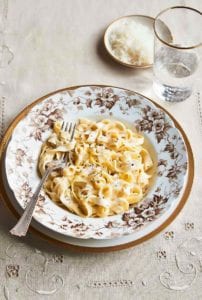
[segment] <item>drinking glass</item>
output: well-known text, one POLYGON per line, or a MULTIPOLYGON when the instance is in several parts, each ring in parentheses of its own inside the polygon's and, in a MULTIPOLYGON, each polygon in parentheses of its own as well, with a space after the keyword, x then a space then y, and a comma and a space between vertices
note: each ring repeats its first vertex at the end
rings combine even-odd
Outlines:
POLYGON ((154 40, 154 62, 153 71, 154 75, 153 86, 155 92, 159 98, 167 101, 174 102, 183 101, 191 95, 194 83, 197 77, 197 74, 199 70, 199 64, 201 53, 200 54, 202 43, 202 13, 194 8, 180 6, 176 6, 164 10, 157 15, 154 22, 154 31, 155 35, 154 40))

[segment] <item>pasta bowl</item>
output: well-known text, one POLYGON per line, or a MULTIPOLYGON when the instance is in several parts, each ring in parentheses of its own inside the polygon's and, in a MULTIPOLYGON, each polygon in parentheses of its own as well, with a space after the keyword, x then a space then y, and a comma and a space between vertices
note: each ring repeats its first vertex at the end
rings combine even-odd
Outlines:
POLYGON ((190 171, 193 167, 193 161, 191 152, 187 150, 187 145, 179 127, 170 116, 149 99, 132 91, 114 87, 90 85, 61 90, 44 97, 32 104, 23 117, 17 122, 7 147, 5 158, 5 165, 6 179, 10 193, 14 196, 13 205, 19 206, 18 211, 22 212, 40 180, 37 170, 37 164, 42 144, 52 132, 52 123, 58 120, 76 121, 80 118, 84 118, 100 120, 108 118, 115 119, 127 124, 133 129, 141 132, 149 142, 154 150, 155 155, 156 173, 155 179, 144 199, 139 203, 124 213, 103 218, 88 218, 80 217, 56 205, 42 190, 34 214, 34 219, 43 226, 61 235, 84 239, 111 239, 131 234, 135 235, 137 239, 148 235, 160 228, 186 201, 191 185, 192 180, 190 171))

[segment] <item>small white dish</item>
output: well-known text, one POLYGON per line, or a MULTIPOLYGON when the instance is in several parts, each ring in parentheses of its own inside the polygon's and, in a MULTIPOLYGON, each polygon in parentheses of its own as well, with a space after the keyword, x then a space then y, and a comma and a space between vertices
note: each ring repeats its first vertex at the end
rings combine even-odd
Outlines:
MULTIPOLYGON (((104 44, 107 51, 110 56, 117 62, 125 66, 132 68, 150 68, 153 64, 153 55, 154 33, 153 26, 154 22, 154 18, 149 16, 141 15, 132 15, 128 16, 121 17, 110 23, 105 32, 104 37, 104 44), (114 52, 120 49, 119 48, 119 42, 115 51, 114 50, 111 42, 111 38, 115 31, 119 30, 127 29, 128 24, 132 24, 136 25, 140 25, 143 32, 143 36, 145 35, 145 39, 142 35, 136 39, 139 43, 137 47, 137 53, 134 52, 134 59, 133 63, 122 59, 114 52), (140 56, 144 59, 141 64, 137 57, 141 60, 140 56), (146 53, 142 56, 143 51, 146 53), (138 53, 141 54, 139 57, 138 53)), ((164 34, 169 38, 167 39, 172 41, 172 37, 170 31, 166 25, 162 21, 162 30, 164 34)), ((139 32, 136 30, 133 37, 139 32)), ((130 39, 130 45, 132 42, 130 39)), ((131 35, 128 37, 131 38, 131 35)))

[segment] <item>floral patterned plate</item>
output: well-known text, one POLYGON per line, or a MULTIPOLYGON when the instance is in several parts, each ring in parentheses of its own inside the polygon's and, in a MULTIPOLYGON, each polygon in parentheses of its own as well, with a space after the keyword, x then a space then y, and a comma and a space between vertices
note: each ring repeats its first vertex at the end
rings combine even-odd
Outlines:
POLYGON ((40 180, 37 171, 37 162, 42 144, 51 133, 51 126, 55 120, 63 120, 74 121, 81 117, 97 119, 112 118, 125 122, 133 128, 141 131, 152 146, 157 158, 156 177, 154 182, 143 201, 123 214, 104 218, 81 218, 58 206, 42 191, 34 213, 34 219, 51 231, 64 236, 86 239, 109 239, 116 238, 126 235, 133 234, 134 239, 144 237, 160 227, 168 219, 184 197, 187 183, 187 176, 189 169, 189 158, 185 142, 180 131, 175 125, 171 117, 146 97, 131 91, 119 88, 102 86, 82 86, 53 93, 36 102, 24 117, 17 124, 13 131, 11 139, 8 145, 5 160, 5 169, 9 187, 15 197, 15 201, 24 209, 40 180))

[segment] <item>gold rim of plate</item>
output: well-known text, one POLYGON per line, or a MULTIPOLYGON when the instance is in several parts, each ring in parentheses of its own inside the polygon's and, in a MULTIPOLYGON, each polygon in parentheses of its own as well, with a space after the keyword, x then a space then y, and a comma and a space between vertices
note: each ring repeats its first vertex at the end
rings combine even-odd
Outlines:
MULTIPOLYGON (((49 236, 30 226, 30 231, 36 234, 43 239, 57 246, 61 246, 68 249, 76 251, 85 252, 108 252, 126 249, 144 242, 155 236, 168 226, 177 216, 180 212, 184 206, 187 200, 190 193, 193 181, 194 175, 194 159, 192 150, 190 144, 186 135, 183 129, 172 115, 165 109, 154 101, 147 97, 143 96, 144 97, 153 103, 159 108, 161 109, 171 118, 175 125, 182 135, 187 148, 188 160, 188 170, 186 186, 185 186, 183 194, 180 200, 178 205, 172 214, 157 228, 148 234, 136 240, 123 244, 114 246, 102 247, 99 248, 95 247, 89 247, 79 246, 73 245, 69 243, 62 242, 54 238, 49 236)), ((41 102, 48 97, 53 95, 67 90, 71 90, 83 87, 91 86, 104 87, 109 87, 122 89, 126 91, 131 91, 131 90, 123 88, 107 85, 103 85, 90 84, 86 85, 81 85, 69 87, 57 90, 46 95, 34 101, 26 107, 16 116, 7 129, 2 139, 0 146, 0 167, 2 171, 3 165, 3 155, 6 148, 12 135, 13 131, 17 125, 29 112, 35 105, 41 102)), ((11 211, 16 218, 20 218, 18 213, 11 203, 7 194, 4 186, 2 180, 0 182, 0 195, 7 208, 11 211)), ((134 92, 139 95, 141 94, 134 92)))
POLYGON ((153 21, 153 24, 155 19, 153 17, 145 15, 126 15, 128 16, 123 16, 116 19, 111 22, 107 27, 104 33, 104 37, 103 39, 105 48, 107 52, 110 56, 112 58, 117 62, 120 64, 130 68, 137 69, 143 69, 150 68, 154 65, 153 64, 143 65, 138 66, 138 65, 126 63, 121 60, 120 60, 115 56, 112 53, 108 48, 107 45, 106 41, 107 39, 107 32, 108 30, 111 26, 112 25, 118 21, 122 19, 134 17, 141 17, 149 19, 153 21))

